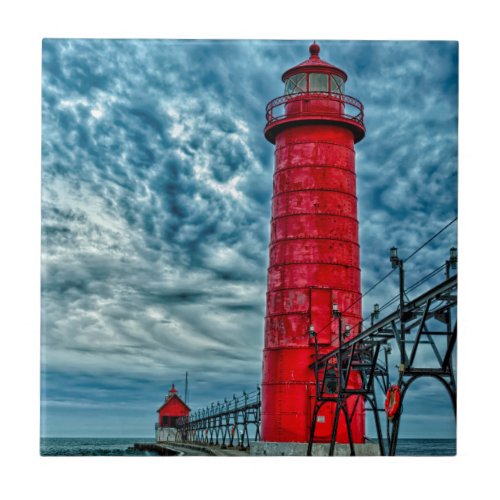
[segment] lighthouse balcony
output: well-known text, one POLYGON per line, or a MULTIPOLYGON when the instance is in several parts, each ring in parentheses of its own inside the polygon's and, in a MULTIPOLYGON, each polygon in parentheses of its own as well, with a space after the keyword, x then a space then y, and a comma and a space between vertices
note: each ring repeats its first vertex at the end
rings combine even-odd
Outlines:
POLYGON ((284 95, 270 101, 266 107, 266 125, 264 130, 265 136, 274 145, 277 133, 285 127, 304 124, 328 122, 348 128, 353 132, 355 142, 360 141, 365 135, 364 112, 362 103, 353 97, 341 93, 323 92, 303 92, 284 95))

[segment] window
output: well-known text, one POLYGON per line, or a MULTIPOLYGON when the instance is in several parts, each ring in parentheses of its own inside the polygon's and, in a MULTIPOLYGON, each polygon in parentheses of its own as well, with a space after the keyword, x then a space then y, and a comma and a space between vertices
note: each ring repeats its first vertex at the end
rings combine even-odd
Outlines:
POLYGON ((286 95, 304 92, 328 92, 340 94, 344 94, 344 80, 339 76, 331 74, 329 75, 325 73, 312 73, 308 74, 304 73, 300 73, 292 76, 285 81, 285 93, 286 95), (307 86, 307 79, 309 79, 309 86, 307 86))
POLYGON ((319 74, 311 73, 309 76, 309 92, 328 92, 328 74, 319 74))
POLYGON ((285 84, 285 94, 291 94, 303 92, 307 92, 307 87, 306 74, 302 73, 293 76, 288 79, 285 84))
POLYGON ((330 80, 331 92, 334 93, 339 93, 343 94, 344 92, 344 80, 338 76, 336 75, 330 75, 330 80))
POLYGON ((162 427, 176 427, 178 418, 177 416, 162 416, 162 424, 161 422, 162 427))

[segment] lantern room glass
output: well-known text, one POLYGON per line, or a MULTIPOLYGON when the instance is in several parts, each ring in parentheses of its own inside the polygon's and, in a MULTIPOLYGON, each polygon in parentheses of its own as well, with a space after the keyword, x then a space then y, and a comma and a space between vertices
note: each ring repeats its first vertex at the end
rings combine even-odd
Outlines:
POLYGON ((336 75, 330 75, 330 92, 333 93, 338 93, 343 94, 344 92, 344 83, 345 83, 343 79, 336 75))
POLYGON ((328 92, 328 75, 323 73, 311 73, 309 76, 309 92, 328 92))
POLYGON ((285 87, 285 94, 292 94, 304 92, 307 92, 307 75, 304 73, 293 75, 293 76, 286 80, 285 87))
POLYGON ((344 81, 340 76, 326 73, 299 73, 288 78, 285 82, 285 94, 287 95, 308 92, 328 92, 336 94, 344 94, 344 81))

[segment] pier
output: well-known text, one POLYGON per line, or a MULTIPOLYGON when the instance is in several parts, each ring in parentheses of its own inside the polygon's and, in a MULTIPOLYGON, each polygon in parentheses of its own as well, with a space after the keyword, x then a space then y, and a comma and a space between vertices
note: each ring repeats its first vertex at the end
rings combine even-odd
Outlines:
POLYGON ((165 443, 134 443, 134 449, 145 451, 151 451, 157 453, 162 456, 228 456, 232 457, 243 456, 250 456, 249 451, 236 448, 223 448, 217 445, 198 445, 189 443, 167 442, 165 443))

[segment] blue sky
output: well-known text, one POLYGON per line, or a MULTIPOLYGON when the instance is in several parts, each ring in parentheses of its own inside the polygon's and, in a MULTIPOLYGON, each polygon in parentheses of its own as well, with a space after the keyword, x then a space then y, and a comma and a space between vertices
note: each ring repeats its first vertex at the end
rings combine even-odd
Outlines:
MULTIPOLYGON (((274 148, 263 137, 265 103, 283 93, 282 72, 307 58, 309 41, 44 40, 42 70, 42 436, 151 436, 157 410, 172 381, 182 390, 185 370, 190 372, 190 406, 194 409, 246 389, 251 391, 260 380, 274 148)), ((457 215, 457 132, 458 46, 455 42, 333 42, 320 40, 321 57, 345 70, 349 76, 345 91, 365 103, 367 137, 357 145, 358 196, 363 290, 367 289, 390 269, 387 248, 396 244, 403 258, 457 215)), ((404 436, 454 436, 452 411, 445 392, 436 382, 416 382, 405 405, 404 436)), ((408 284, 443 263, 456 239, 455 226, 414 258, 408 268, 408 284)), ((382 304, 396 293, 397 282, 391 278, 369 295, 364 303, 365 316, 375 302, 382 304)))

